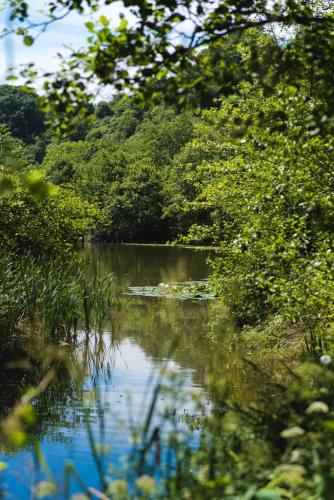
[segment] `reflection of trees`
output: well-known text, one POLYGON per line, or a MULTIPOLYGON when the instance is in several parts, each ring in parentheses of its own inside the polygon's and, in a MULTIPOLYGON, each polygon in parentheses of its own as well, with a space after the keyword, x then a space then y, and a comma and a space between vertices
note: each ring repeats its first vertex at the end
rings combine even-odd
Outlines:
MULTIPOLYGON (((14 340, 10 342, 0 350, 0 361, 5 360, 1 364, 0 375, 5 384, 0 384, 1 419, 7 415, 27 389, 38 384, 47 370, 51 365, 56 368, 56 375, 51 384, 34 404, 37 417, 36 424, 30 437, 41 439, 46 435, 51 439, 62 442, 69 438, 66 430, 85 426, 85 419, 88 414, 93 421, 97 416, 96 401, 87 399, 87 387, 94 388, 103 379, 106 383, 111 379, 114 360, 115 342, 110 334, 86 333, 82 332, 77 334, 76 338, 61 347, 55 345, 51 346, 48 338, 43 335, 36 335, 14 340), (85 387, 83 383, 88 380, 85 387)), ((99 408, 98 413, 103 409, 99 408)))
POLYGON ((23 393, 27 386, 32 385, 37 381, 37 376, 35 368, 38 370, 38 366, 34 364, 27 352, 25 341, 21 336, 15 336, 0 344, 0 420, 8 415, 11 409, 23 393))
POLYGON ((63 346, 61 356, 65 363, 65 371, 59 372, 51 387, 42 396, 38 402, 37 411, 39 423, 39 436, 52 433, 54 438, 58 440, 63 437, 58 434, 59 426, 63 429, 85 427, 85 419, 88 414, 91 421, 95 421, 104 408, 97 408, 96 400, 86 397, 90 390, 95 390, 100 380, 110 384, 114 363, 114 355, 116 346, 113 336, 108 333, 91 333, 79 332, 76 337, 69 345, 63 346))
POLYGON ((160 282, 167 282, 203 279, 208 276, 209 268, 205 261, 209 253, 202 251, 196 251, 182 248, 155 246, 95 244, 93 245, 88 245, 85 250, 93 262, 98 261, 100 270, 103 275, 111 273, 115 273, 116 285, 124 290, 129 286, 136 285, 156 285, 160 282))
POLYGON ((154 362, 163 362, 172 345, 176 346, 172 355, 172 359, 183 368, 193 370, 192 376, 195 384, 208 387, 210 381, 226 380, 226 384, 236 396, 242 400, 245 396, 242 392, 247 391, 248 369, 241 361, 241 355, 239 347, 236 341, 233 324, 226 319, 218 326, 219 332, 219 342, 211 342, 208 337, 210 329, 209 324, 217 318, 217 311, 214 303, 207 301, 180 301, 176 299, 137 297, 124 297, 122 301, 121 313, 117 317, 119 324, 118 330, 122 332, 122 336, 131 336, 154 362))
POLYGON ((195 384, 205 387, 212 399, 218 405, 221 397, 227 395, 235 401, 241 403, 258 399, 265 389, 272 393, 271 381, 278 377, 287 376, 283 366, 265 355, 252 360, 260 366, 258 371, 242 359, 249 356, 240 343, 238 334, 231 319, 223 308, 219 309, 219 304, 211 301, 198 301, 143 297, 123 296, 118 312, 114 316, 114 323, 118 324, 119 338, 132 337, 136 342, 154 362, 161 363, 169 352, 172 345, 176 346, 171 357, 181 368, 192 370, 192 377, 195 384), (211 329, 216 335, 216 341, 211 341, 208 337, 211 329))
POLYGON ((78 332, 77 336, 62 345, 55 338, 51 348, 47 336, 33 332, 15 337, 0 346, 0 418, 6 415, 29 386, 38 384, 51 364, 57 367, 57 376, 50 387, 44 392, 36 404, 38 419, 35 434, 39 439, 46 435, 58 441, 66 439, 66 430, 84 427, 84 416, 88 407, 91 419, 97 419, 100 409, 94 401, 87 401, 87 389, 98 387, 100 382, 110 383, 113 371, 115 340, 120 343, 124 339, 130 337, 140 346, 153 363, 158 364, 164 361, 172 345, 176 345, 171 358, 182 368, 191 370, 194 383, 200 386, 205 386, 215 406, 221 406, 221 381, 223 380, 229 394, 238 402, 253 400, 257 390, 263 389, 264 380, 269 379, 276 368, 272 363, 261 367, 263 371, 258 373, 242 361, 243 351, 231 322, 224 314, 219 322, 215 302, 180 301, 173 299, 127 296, 122 293, 131 285, 150 285, 162 281, 177 281, 190 278, 196 279, 206 277, 207 269, 202 255, 188 250, 162 247, 142 247, 99 245, 92 247, 93 260, 99 260, 99 270, 104 276, 114 271, 117 286, 120 292, 113 308, 112 317, 103 334, 78 332), (212 342, 207 338, 213 322, 218 336, 217 342, 212 342), (25 366, 18 367, 17 362, 24 360, 25 366))

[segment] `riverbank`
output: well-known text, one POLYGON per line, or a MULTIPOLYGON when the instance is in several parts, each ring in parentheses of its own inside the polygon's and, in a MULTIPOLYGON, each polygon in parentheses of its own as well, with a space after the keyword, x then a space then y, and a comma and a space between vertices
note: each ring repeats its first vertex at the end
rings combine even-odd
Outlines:
POLYGON ((89 240, 84 242, 84 244, 90 243, 92 244, 96 243, 100 243, 114 245, 132 246, 137 247, 135 246, 142 247, 155 247, 160 248, 158 247, 178 248, 194 250, 200 250, 219 251, 220 247, 216 246, 194 245, 190 245, 174 243, 146 243, 124 242, 114 242, 99 240, 95 242, 93 240, 89 240))

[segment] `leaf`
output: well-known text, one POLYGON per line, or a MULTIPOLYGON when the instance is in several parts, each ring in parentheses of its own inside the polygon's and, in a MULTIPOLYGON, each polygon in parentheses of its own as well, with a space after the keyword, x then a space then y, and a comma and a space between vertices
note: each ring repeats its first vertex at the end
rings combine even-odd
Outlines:
POLYGON ((95 26, 93 22, 90 21, 90 22, 85 23, 85 27, 90 31, 93 31, 95 26))
POLYGON ((32 46, 34 42, 33 36, 32 38, 30 35, 26 35, 25 37, 24 35, 23 41, 26 46, 32 46))
POLYGON ((6 462, 0 461, 0 472, 1 472, 7 469, 8 468, 8 464, 6 462))
POLYGON ((103 15, 101 16, 100 16, 99 20, 102 25, 106 27, 109 25, 109 21, 107 17, 103 15))
POLYGON ((321 422, 321 425, 327 429, 331 431, 334 431, 334 420, 325 420, 321 422))

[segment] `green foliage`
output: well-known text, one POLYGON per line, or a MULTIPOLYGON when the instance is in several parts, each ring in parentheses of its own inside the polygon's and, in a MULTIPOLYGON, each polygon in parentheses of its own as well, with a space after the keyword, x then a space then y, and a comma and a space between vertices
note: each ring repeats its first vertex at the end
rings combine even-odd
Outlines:
MULTIPOLYGON (((82 50, 76 51, 63 63, 60 71, 51 78, 47 72, 45 86, 48 95, 41 100, 45 112, 52 114, 60 131, 66 131, 73 116, 77 116, 81 119, 90 112, 87 97, 91 97, 88 91, 88 83, 97 77, 102 84, 112 84, 118 90, 129 89, 137 91, 137 100, 141 102, 160 102, 161 98, 184 105, 199 102, 206 105, 214 95, 231 92, 238 80, 251 80, 269 92, 285 77, 287 84, 295 85, 304 74, 316 75, 312 91, 324 100, 324 111, 331 118, 334 96, 331 83, 333 63, 332 3, 328 1, 305 2, 299 1, 283 3, 279 1, 274 2, 235 0, 208 1, 199 3, 194 0, 157 1, 153 0, 127 1, 120 2, 121 12, 117 28, 105 15, 84 22, 87 29, 87 44, 82 50), (259 38, 251 36, 253 30, 268 30, 274 26, 273 43, 264 46, 259 38), (248 40, 242 58, 230 48, 244 37, 248 40), (278 35, 280 27, 283 31, 282 39, 278 35), (298 33, 295 39, 290 33, 298 33)), ((31 3, 18 0, 6 0, 6 5, 12 25, 3 29, 3 36, 8 35, 13 29, 26 45, 33 45, 34 38, 52 23, 75 10, 80 14, 97 12, 104 5, 112 6, 116 0, 74 1, 66 0, 59 2, 47 1, 45 7, 45 18, 38 24, 31 22, 31 3)), ((37 71, 29 64, 23 73, 29 86, 36 77, 37 71)), ((320 114, 312 116, 318 126, 322 123, 320 114)))
POLYGON ((97 116, 84 140, 56 142, 49 145, 43 165, 47 178, 58 185, 70 186, 79 196, 100 207, 101 215, 96 237, 119 241, 139 241, 143 242, 166 241, 169 235, 168 227, 162 217, 164 203, 168 203, 163 194, 165 180, 169 174, 167 168, 183 146, 191 138, 194 118, 189 113, 177 113, 173 108, 162 106, 145 112, 137 112, 132 99, 123 97, 108 103, 100 104, 97 108, 97 116), (100 109, 108 109, 101 114, 100 109))
MULTIPOLYGON (((191 447, 188 440, 192 436, 175 423, 175 416, 170 418, 175 430, 166 438, 168 453, 175 457, 173 470, 154 464, 148 452, 145 456, 146 471, 152 475, 159 471, 165 480, 161 489, 153 498, 180 498, 180 490, 183 498, 227 498, 272 499, 291 498, 300 500, 309 499, 330 498, 333 485, 332 469, 333 461, 331 446, 333 427, 333 400, 331 388, 333 381, 333 370, 319 365, 305 365, 300 374, 291 372, 290 386, 281 386, 281 392, 274 398, 262 395, 262 400, 255 405, 245 408, 232 404, 224 397, 222 387, 217 388, 215 403, 217 411, 204 416, 184 414, 182 420, 189 425, 189 430, 196 429, 200 431, 199 447, 191 447)), ((273 382, 271 390, 277 392, 277 388, 273 382)), ((144 450, 139 445, 139 451, 144 450)))
POLYGON ((166 241, 166 236, 161 221, 161 209, 162 201, 160 192, 161 188, 159 176, 153 167, 149 165, 142 165, 138 163, 129 168, 126 174, 126 177, 119 181, 115 181, 110 188, 105 206, 103 212, 110 225, 110 230, 113 238, 117 241, 149 242, 156 241, 166 241))
POLYGON ((22 171, 27 168, 29 163, 27 158, 26 158, 24 146, 20 140, 14 138, 6 125, 0 124, 0 165, 1 173, 5 175, 13 171, 22 171))
POLYGON ((245 320, 251 320, 272 311, 283 311, 292 321, 303 321, 311 330, 319 320, 326 326, 334 318, 331 297, 333 293, 333 175, 330 166, 333 162, 333 149, 331 129, 325 134, 314 134, 304 126, 311 111, 322 104, 307 98, 307 88, 298 92, 294 89, 283 87, 273 96, 265 97, 261 91, 255 91, 246 84, 241 94, 221 101, 221 109, 209 111, 204 114, 204 121, 220 131, 211 161, 204 159, 199 165, 194 161, 193 187, 198 196, 189 200, 188 211, 205 209, 211 219, 208 224, 195 224, 190 231, 189 239, 210 237, 215 244, 221 245, 222 251, 221 256, 215 263, 221 289, 234 310, 245 320), (261 119, 254 117, 254 107, 261 114, 261 119))
POLYGON ((13 136, 20 139, 26 143, 30 143, 36 135, 40 135, 45 130, 45 117, 38 107, 38 97, 35 93, 23 91, 20 86, 4 85, 0 85, 0 123, 6 124, 13 136))
POLYGON ((97 213, 89 204, 85 203, 69 191, 59 190, 54 194, 49 191, 48 184, 37 175, 28 177, 28 184, 22 184, 17 178, 12 177, 12 185, 9 192, 0 196, 0 216, 1 220, 0 235, 3 247, 10 248, 20 253, 30 250, 36 253, 52 254, 70 249, 74 242, 83 236, 94 223, 97 213))
MULTIPOLYGON (((213 221, 206 203, 194 202, 202 191, 204 184, 213 182, 214 178, 208 166, 210 162, 218 162, 227 158, 230 153, 230 148, 222 144, 220 130, 208 120, 197 120, 194 129, 194 138, 184 146, 174 158, 172 164, 168 167, 163 188, 164 202, 163 217, 167 222, 172 238, 178 238, 187 233, 187 243, 210 244, 214 242, 212 227, 213 221), (195 234, 194 227, 201 224, 201 234, 195 234), (210 231, 204 231, 204 224, 209 227, 210 231), (191 227, 192 234, 188 235, 191 227)), ((218 234, 216 240, 219 241, 218 234)))
MULTIPOLYGON (((1 126, 0 236, 3 246, 22 254, 28 247, 34 254, 62 252, 73 242, 94 228, 95 217, 99 217, 95 236, 118 241, 163 241, 181 235, 182 241, 214 244, 220 248, 219 256, 213 260, 215 288, 243 325, 279 315, 286 326, 291 322, 306 334, 309 349, 317 353, 329 343, 334 315, 334 209, 333 74, 334 42, 332 2, 223 0, 216 2, 142 0, 121 2, 123 7, 130 9, 135 22, 129 22, 123 14, 116 30, 105 16, 86 22, 88 38, 86 47, 73 53, 56 76, 46 75, 41 107, 62 133, 67 133, 65 139, 54 138, 47 150, 41 171, 30 171, 29 152, 1 126), (133 97, 120 97, 97 105, 93 113, 87 84, 96 77, 103 84, 113 84, 117 90, 131 89, 133 97), (193 115, 165 105, 170 103, 192 107, 193 115), (281 39, 277 28, 284 28, 281 39)), ((104 489, 115 498, 128 498, 134 482, 136 496, 168 498, 284 498, 307 499, 330 498, 333 490, 333 419, 333 368, 312 366, 297 374, 287 369, 295 384, 272 387, 271 396, 245 409, 230 403, 219 386, 214 398, 217 411, 205 418, 184 416, 184 422, 201 429, 197 450, 189 444, 192 436, 178 429, 173 411, 166 445, 173 462, 156 492, 153 477, 159 467, 160 433, 150 428, 159 386, 155 391, 142 439, 134 455, 129 483, 119 478, 104 489)), ((12 330, 36 310, 40 321, 52 331, 72 328, 80 315, 89 330, 90 313, 97 304, 99 328, 109 303, 108 287, 92 285, 102 291, 102 296, 89 295, 84 284, 70 280, 66 269, 55 267, 48 271, 30 255, 18 263, 1 254, 0 316, 4 330, 12 330), (78 296, 83 309, 78 312, 78 296)), ((0 88, 0 118, 15 136, 28 143, 43 130, 43 117, 36 109, 37 96, 6 85, 0 88)), ((102 5, 112 5, 114 0, 51 0, 46 3, 46 20, 39 25, 42 31, 65 13, 95 11, 102 5)), ((27 47, 33 45, 38 25, 30 29, 30 2, 7 0, 12 25, 27 47)), ((30 158, 43 158, 45 143, 31 145, 30 158)), ((38 74, 31 65, 23 73, 30 85, 38 74)))
MULTIPOLYGON (((77 117, 72 132, 63 141, 55 138, 48 147, 42 167, 48 180, 61 187, 57 198, 35 200, 30 185, 27 189, 21 179, 16 188, 3 198, 4 219, 8 218, 6 205, 15 206, 10 227, 20 227, 18 245, 30 245, 49 238, 53 247, 56 241, 73 241, 89 231, 96 237, 116 241, 165 241, 180 237, 187 242, 221 246, 221 257, 214 261, 217 291, 222 294, 242 323, 256 321, 278 311, 293 322, 300 323, 313 335, 320 323, 325 329, 332 319, 331 297, 333 292, 333 180, 330 166, 333 160, 332 122, 325 108, 327 97, 312 79, 306 79, 302 73, 306 61, 303 47, 310 30, 306 27, 298 30, 283 44, 276 37, 252 28, 239 38, 233 35, 197 55, 196 71, 201 72, 201 64, 213 64, 219 72, 219 53, 224 53, 224 66, 229 62, 234 85, 244 79, 234 90, 234 94, 216 100, 214 108, 192 114, 163 105, 137 110, 136 97, 120 96, 96 106, 94 117, 88 126, 77 117), (236 70, 254 64, 254 52, 264 74, 247 78, 236 70), (281 62, 291 61, 297 56, 304 60, 290 73, 282 72, 280 79, 276 74, 281 62), (25 198, 23 210, 16 204, 20 196, 25 198), (76 193, 68 212, 69 193, 76 193), (99 218, 95 229, 93 222, 95 215, 99 218), (39 218, 35 228, 30 225, 39 218), (27 219, 21 214, 27 209, 27 219)), ((202 87, 188 87, 190 102, 201 102, 202 87)), ((14 238, 10 228, 4 227, 4 241, 14 238)), ((3 181, 3 191, 13 182, 8 176, 3 181)), ((212 95, 224 89, 216 85, 212 95)))
POLYGON ((0 125, 0 218, 1 222, 0 229, 1 247, 21 253, 28 251, 45 254, 56 254, 70 248, 75 242, 92 228, 97 217, 97 210, 87 203, 81 200, 72 191, 58 188, 47 181, 40 170, 30 169, 25 150, 21 142, 13 138, 6 127, 0 125))

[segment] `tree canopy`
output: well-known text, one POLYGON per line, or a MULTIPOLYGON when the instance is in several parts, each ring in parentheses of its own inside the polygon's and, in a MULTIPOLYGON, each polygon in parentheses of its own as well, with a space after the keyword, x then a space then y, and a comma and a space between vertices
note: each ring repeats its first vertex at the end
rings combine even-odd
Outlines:
POLYGON ((27 143, 32 141, 35 136, 41 134, 45 128, 45 116, 38 107, 38 96, 34 93, 28 93, 17 86, 7 85, 0 85, 0 123, 6 124, 13 135, 27 143))
MULTIPOLYGON (((194 90, 198 96, 212 92, 212 87, 220 94, 234 82, 236 75, 240 73, 261 85, 268 91, 284 80, 289 85, 299 87, 299 78, 308 73, 318 76, 312 80, 311 93, 326 98, 326 104, 320 117, 316 117, 318 127, 323 116, 332 116, 334 97, 332 82, 334 63, 333 6, 331 1, 318 1, 296 0, 287 2, 258 0, 207 0, 203 2, 192 0, 125 0, 121 3, 123 10, 116 28, 106 15, 84 21, 87 29, 87 45, 64 61, 62 69, 56 75, 45 74, 48 80, 44 85, 49 97, 44 102, 44 110, 49 113, 67 113, 57 124, 65 129, 71 111, 85 115, 88 111, 87 103, 88 83, 96 79, 103 84, 112 84, 118 90, 129 88, 136 93, 138 100, 158 100, 162 98, 185 105, 194 90), (247 33, 256 28, 273 32, 273 44, 264 46, 247 33), (228 44, 232 35, 236 46, 247 35, 247 48, 243 50, 242 60, 228 55, 228 44), (282 37, 278 34, 283 28, 282 37), (297 30, 297 36, 291 36, 297 30)), ((6 5, 9 11, 10 25, 4 28, 2 37, 13 31, 22 36, 25 44, 31 46, 36 36, 50 25, 74 11, 84 14, 98 12, 99 8, 107 6, 112 7, 114 0, 76 0, 46 1, 45 19, 36 24, 31 16, 32 2, 20 0, 7 0, 6 5)), ((30 65, 24 73, 30 83, 35 76, 36 72, 30 65)))
MULTIPOLYGON (((90 227, 96 237, 116 241, 165 241, 175 239, 192 243, 213 244, 221 248, 220 258, 215 261, 217 287, 241 321, 246 322, 280 311, 292 321, 302 321, 312 329, 319 320, 326 328, 334 314, 329 300, 333 282, 333 242, 332 209, 333 205, 332 148, 334 91, 332 86, 334 49, 333 2, 288 1, 284 3, 246 0, 204 1, 123 0, 124 11, 116 28, 107 16, 83 17, 88 36, 86 46, 72 54, 56 75, 46 74, 45 95, 40 100, 43 110, 66 135, 59 138, 50 133, 38 168, 48 181, 59 186, 63 193, 72 193, 96 210, 98 222, 90 227), (113 84, 118 93, 112 100, 93 107, 89 101, 89 86, 96 77, 100 84, 113 84), (91 114, 89 123, 82 119, 91 114)), ((113 6, 112 0, 46 2, 46 19, 37 25, 32 23, 30 2, 7 0, 12 25, 4 30, 3 37, 13 29, 27 45, 32 45, 37 34, 73 11, 83 14, 98 12, 101 6, 113 6)), ((31 65, 24 73, 31 85, 37 74, 31 65)))
MULTIPOLYGON (((110 309, 112 293, 93 279, 89 296, 81 271, 73 281, 65 269, 59 273, 56 255, 73 257, 73 243, 83 237, 115 242, 168 242, 215 246, 211 259, 210 294, 217 296, 207 336, 216 341, 207 356, 218 347, 219 335, 224 335, 233 351, 238 351, 237 338, 243 341, 241 356, 254 342, 267 346, 260 354, 268 366, 268 349, 281 350, 288 383, 296 381, 288 391, 282 375, 274 385, 266 378, 269 399, 255 391, 255 405, 231 405, 227 399, 229 379, 213 384, 218 411, 198 409, 203 417, 182 412, 182 441, 175 441, 176 412, 171 411, 172 437, 167 447, 171 468, 166 470, 166 498, 226 498, 331 498, 333 487, 332 431, 333 427, 334 223, 334 96, 333 79, 334 57, 333 2, 300 0, 273 1, 255 0, 122 0, 124 11, 116 29, 109 18, 98 13, 100 7, 113 7, 114 0, 46 0, 46 19, 35 25, 31 16, 33 1, 7 0, 11 23, 3 30, 3 37, 14 31, 28 47, 48 26, 75 11, 81 13, 88 32, 87 45, 72 54, 56 75, 45 74, 44 95, 38 99, 47 120, 58 127, 59 134, 51 127, 41 134, 28 120, 18 104, 35 109, 37 97, 10 86, 0 88, 0 94, 9 97, 0 128, 0 287, 0 323, 10 332, 35 309, 53 333, 65 326, 66 338, 75 329, 83 307, 89 332, 89 314, 95 303, 102 313, 110 309), (309 353, 324 363, 309 374, 285 362, 301 336, 309 353), (89 90, 96 78, 99 84, 113 84, 117 94, 109 101, 92 104, 89 90), (200 437, 200 446, 186 445, 184 430, 187 421, 200 437), (226 325, 226 313, 239 326, 236 337, 226 325), (169 444, 175 443, 177 471, 169 444), (226 326, 218 326, 220 310, 226 326), (231 418, 231 410, 237 410, 238 419, 231 418)), ((166 465, 152 454, 154 437, 144 431, 144 444, 138 456, 143 467, 145 456, 152 456, 156 466, 166 465)), ((30 65, 23 72, 28 92, 38 72, 30 65)), ((267 373, 246 359, 261 380, 267 373)), ((241 370, 237 362, 232 387, 241 370)))

